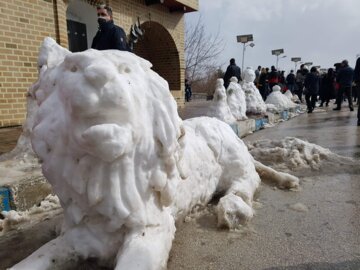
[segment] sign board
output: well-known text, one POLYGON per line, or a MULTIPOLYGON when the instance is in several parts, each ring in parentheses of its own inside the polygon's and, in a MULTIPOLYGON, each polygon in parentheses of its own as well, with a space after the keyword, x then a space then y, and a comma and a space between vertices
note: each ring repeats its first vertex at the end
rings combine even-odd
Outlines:
POLYGON ((253 41, 253 35, 251 34, 247 34, 249 35, 241 35, 237 36, 237 42, 243 43, 247 43, 248 42, 253 41))
POLYGON ((272 50, 272 55, 277 55, 277 56, 284 53, 284 49, 278 49, 276 50, 272 50))
POLYGON ((291 58, 291 61, 296 62, 302 61, 301 60, 301 58, 299 57, 295 57, 291 58))
POLYGON ((313 65, 313 62, 308 62, 304 63, 305 66, 309 66, 313 65))

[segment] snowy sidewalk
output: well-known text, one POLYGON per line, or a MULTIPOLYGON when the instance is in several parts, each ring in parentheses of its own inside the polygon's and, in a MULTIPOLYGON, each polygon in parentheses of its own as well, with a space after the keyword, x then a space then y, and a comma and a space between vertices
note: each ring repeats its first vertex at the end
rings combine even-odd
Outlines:
POLYGON ((261 139, 279 139, 289 136, 294 136, 329 148, 338 154, 356 158, 359 162, 359 166, 346 167, 329 164, 319 171, 307 170, 296 172, 301 181, 300 185, 301 189, 297 192, 286 192, 275 189, 269 184, 263 183, 259 191, 256 206, 256 216, 245 226, 239 231, 231 232, 218 230, 216 226, 216 217, 210 213, 204 215, 190 223, 179 224, 170 257, 168 266, 168 270, 191 269, 203 270, 207 269, 246 270, 337 270, 341 269, 356 270, 360 269, 360 222, 359 217, 360 195, 360 127, 356 126, 356 112, 350 112, 346 107, 340 112, 335 112, 330 108, 318 108, 311 114, 304 114, 289 121, 283 122, 274 127, 265 129, 248 136, 243 140, 249 142, 261 139))

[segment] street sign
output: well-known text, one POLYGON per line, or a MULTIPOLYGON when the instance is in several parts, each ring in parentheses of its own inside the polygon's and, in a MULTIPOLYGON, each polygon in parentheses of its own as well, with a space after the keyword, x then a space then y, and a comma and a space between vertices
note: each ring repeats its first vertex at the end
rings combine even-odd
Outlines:
POLYGON ((301 58, 299 57, 295 57, 291 58, 291 61, 296 62, 302 61, 301 60, 301 58))
POLYGON ((309 66, 313 65, 313 62, 308 62, 304 63, 305 66, 309 66))
POLYGON ((284 53, 284 49, 275 49, 277 50, 272 50, 272 55, 276 55, 277 56, 284 53))
POLYGON ((246 43, 252 41, 253 41, 253 35, 251 34, 247 34, 249 35, 241 35, 237 36, 237 42, 242 43, 246 43))

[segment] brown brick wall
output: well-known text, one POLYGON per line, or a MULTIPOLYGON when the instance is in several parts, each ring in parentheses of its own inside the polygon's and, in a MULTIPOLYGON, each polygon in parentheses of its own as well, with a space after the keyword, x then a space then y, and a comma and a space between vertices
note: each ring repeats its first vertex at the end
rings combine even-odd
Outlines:
MULTIPOLYGON (((26 114, 26 95, 28 87, 37 80, 37 63, 38 49, 45 36, 53 37, 63 47, 68 47, 66 19, 67 0, 8 0, 1 2, 0 13, 0 127, 23 124, 26 114)), ((184 91, 183 86, 185 65, 184 60, 184 14, 176 12, 170 13, 167 8, 161 5, 145 6, 145 0, 110 0, 105 1, 113 7, 115 24, 121 25, 128 34, 131 25, 139 15, 142 23, 149 21, 161 24, 173 41, 156 46, 154 43, 153 48, 168 50, 168 54, 157 58, 152 56, 156 55, 155 49, 151 52, 143 52, 143 57, 156 62, 156 67, 169 82, 173 94, 180 106, 184 106, 184 91), (169 57, 176 57, 176 59, 169 59, 169 57)), ((197 7, 198 0, 183 0, 197 7)), ((97 1, 87 1, 95 3, 97 1)))
POLYGON ((8 126, 22 124, 26 113, 26 95, 28 87, 37 79, 37 62, 38 48, 45 36, 50 36, 55 38, 55 33, 53 9, 53 5, 51 1, 17 0, 2 1, 0 9, 0 126, 8 126))

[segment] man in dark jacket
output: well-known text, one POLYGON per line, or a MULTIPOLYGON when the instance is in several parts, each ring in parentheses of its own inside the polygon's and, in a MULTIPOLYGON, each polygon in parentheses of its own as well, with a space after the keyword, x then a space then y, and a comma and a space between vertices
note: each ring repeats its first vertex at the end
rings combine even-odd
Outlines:
POLYGON ((230 83, 230 81, 231 77, 235 76, 238 80, 239 81, 241 81, 241 71, 240 67, 238 67, 235 63, 235 59, 233 58, 231 59, 230 60, 230 65, 228 66, 223 79, 224 81, 224 87, 227 88, 230 83))
POLYGON ((115 25, 113 21, 112 12, 111 7, 104 5, 98 5, 97 8, 97 12, 99 28, 94 38, 92 43, 91 48, 99 50, 115 49, 123 51, 131 51, 126 41, 126 35, 124 31, 121 27, 115 25))
POLYGON ((352 85, 354 73, 354 71, 350 66, 349 68, 348 62, 347 60, 343 60, 341 64, 342 67, 340 68, 336 78, 337 82, 340 86, 339 90, 338 91, 337 98, 336 103, 337 101, 337 107, 333 109, 336 110, 341 110, 341 106, 343 99, 344 92, 348 100, 349 104, 350 111, 353 111, 352 96, 351 91, 352 93, 352 85))
MULTIPOLYGON (((354 80, 356 84, 356 86, 358 93, 358 100, 360 96, 360 57, 358 57, 355 68, 354 73, 354 80)), ((358 120, 357 125, 360 126, 360 104, 358 107, 358 111, 357 116, 358 120)))
POLYGON ((305 91, 305 99, 307 103, 308 113, 312 113, 315 107, 316 102, 318 93, 319 93, 319 78, 316 67, 312 67, 310 71, 306 76, 304 84, 306 90, 305 91))
POLYGON ((288 88, 291 92, 293 94, 294 94, 295 86, 295 77, 294 72, 292 69, 288 75, 287 74, 286 80, 286 84, 288 88))

